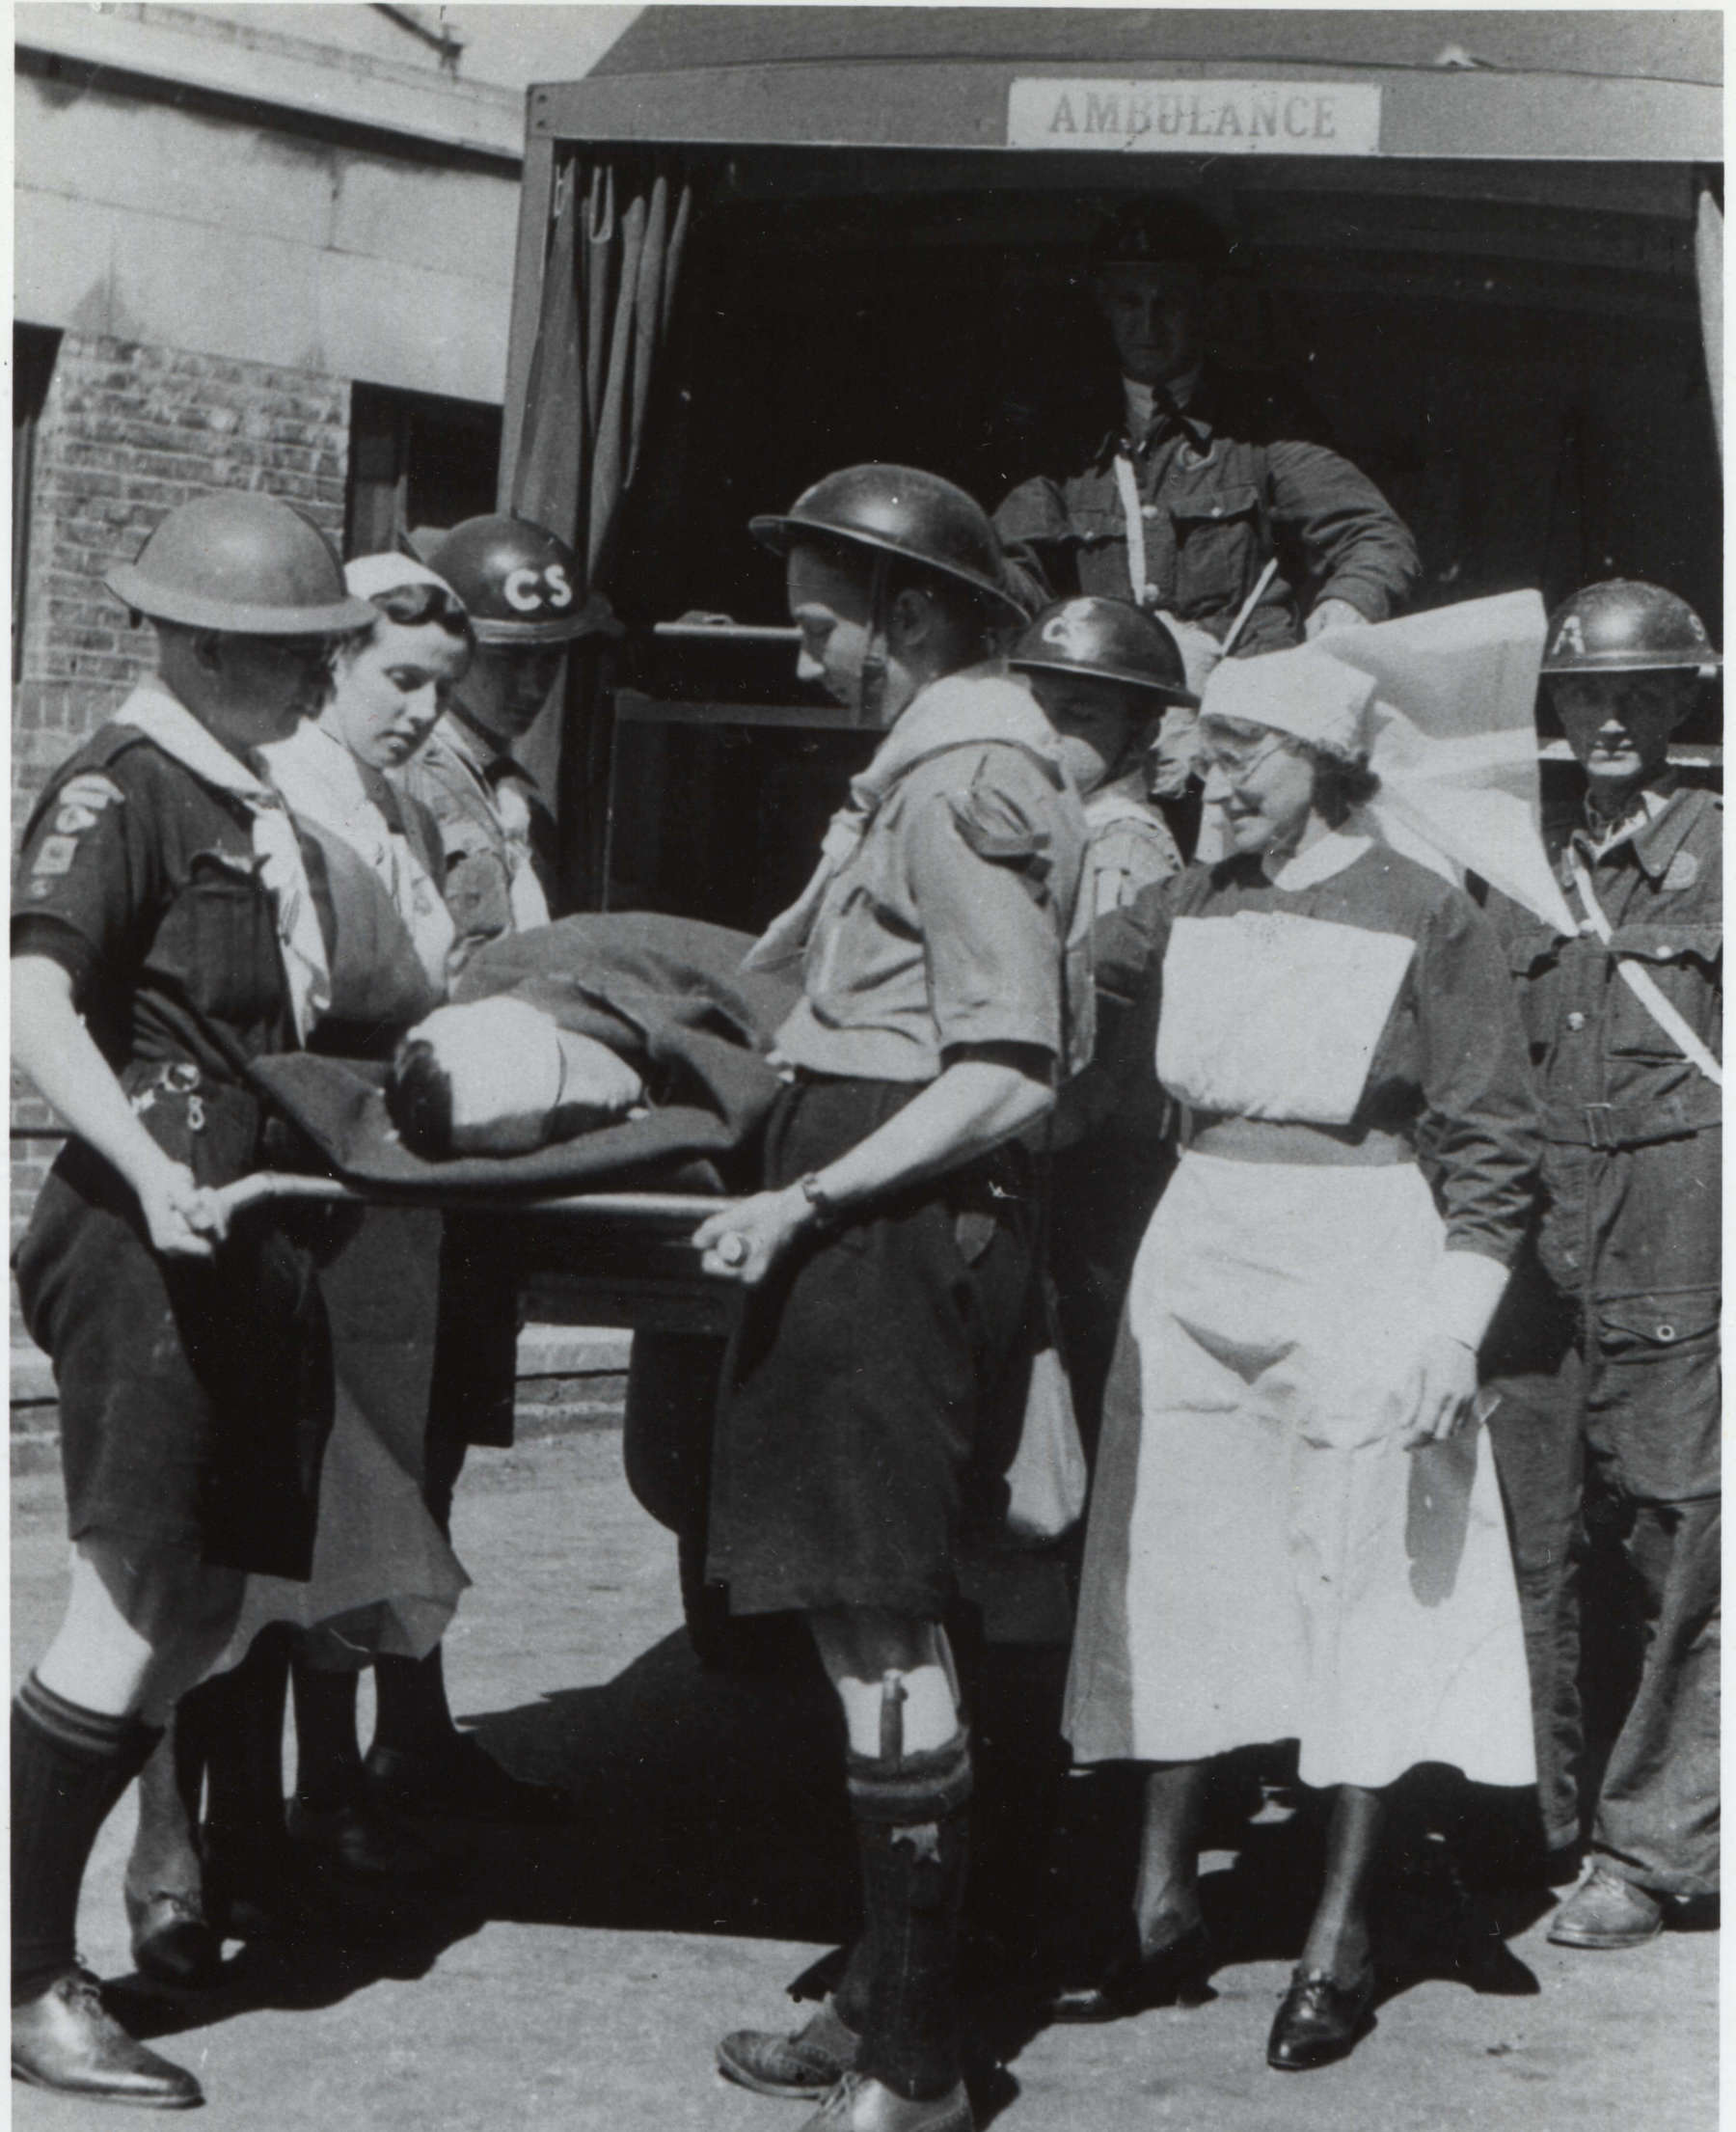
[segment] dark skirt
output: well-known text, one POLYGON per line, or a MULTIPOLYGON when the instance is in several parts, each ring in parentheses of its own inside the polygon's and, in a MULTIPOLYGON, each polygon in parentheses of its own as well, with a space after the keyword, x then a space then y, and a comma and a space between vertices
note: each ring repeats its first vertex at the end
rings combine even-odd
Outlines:
MULTIPOLYGON (((708 1574, 728 1586, 734 1613, 872 1606, 937 1621, 953 1599, 956 1550, 1009 1456, 1005 1386, 1017 1378, 1033 1280, 1036 1166, 1022 1148, 1015 1145, 881 1203, 825 1241, 800 1244, 748 1300, 725 1371, 715 1443, 708 1574)), ((919 1092, 913 1085, 836 1079, 802 1081, 782 1096, 767 1132, 766 1185, 775 1189, 853 1148, 919 1092)))
MULTIPOLYGON (((332 1413, 331 1351, 312 1253, 264 1217, 244 1216, 211 1261, 169 1260, 153 1252, 131 1189, 86 1145, 70 1140, 52 1169, 14 1260, 26 1326, 55 1363, 70 1538, 107 1528, 150 1545, 186 1547, 211 1565, 305 1579, 311 1567, 320 1463, 332 1413)), ((205 1185, 220 1185, 255 1166, 258 1109, 238 1089, 200 1087, 196 1131, 187 1130, 188 1089, 163 1087, 143 1117, 155 1137, 205 1185)))

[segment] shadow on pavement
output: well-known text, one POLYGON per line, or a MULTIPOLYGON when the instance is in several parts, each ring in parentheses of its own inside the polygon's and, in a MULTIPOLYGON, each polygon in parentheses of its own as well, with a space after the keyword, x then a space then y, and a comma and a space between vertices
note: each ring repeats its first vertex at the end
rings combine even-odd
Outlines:
MULTIPOLYGON (((490 1919, 598 1929, 760 1937, 835 1947, 856 1930, 856 1876, 835 1704, 813 1664, 746 1675, 704 1671, 679 1630, 643 1653, 609 1682, 470 1719, 480 1742, 522 1776, 567 1785, 576 1798, 573 1821, 553 1830, 419 1823, 451 1867, 440 1884, 349 1917, 362 1940, 311 1933, 251 1943, 228 1965, 215 1991, 176 2000, 128 1978, 115 1986, 118 2009, 141 2036, 161 2037, 259 2009, 327 2007, 382 1979, 416 1979, 490 1919)), ((974 1670, 979 1780, 963 1968, 974 2099, 985 2123, 1018 2092, 1009 2066, 1043 2025, 1036 1983, 1094 1975, 1124 1927, 1135 1872, 1138 1773, 1113 1768, 1063 1780, 1057 1724, 1066 1654, 1028 1646, 990 1651, 974 1670)), ((1201 1889, 1220 1968, 1297 1957, 1321 1872, 1317 1814, 1275 1809, 1249 1763, 1234 1757, 1221 1770, 1205 1840, 1211 1854, 1201 1889)), ((1538 1986, 1504 1942, 1548 1908, 1548 1897, 1512 1896, 1472 1905, 1477 1923, 1425 1892, 1401 1905, 1401 1954, 1382 2002, 1428 1977, 1457 1977, 1473 1988, 1521 1994, 1538 1986)), ((815 1995, 830 1982, 824 1958, 804 1982, 815 1995)))

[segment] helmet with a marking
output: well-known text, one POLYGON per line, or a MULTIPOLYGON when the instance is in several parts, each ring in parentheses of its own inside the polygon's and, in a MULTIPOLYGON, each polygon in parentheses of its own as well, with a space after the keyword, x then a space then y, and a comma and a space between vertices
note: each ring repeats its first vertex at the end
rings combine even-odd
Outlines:
POLYGON ((420 528, 409 537, 412 549, 453 588, 469 614, 475 637, 480 645, 537 646, 562 643, 588 634, 619 635, 620 626, 603 595, 583 593, 583 569, 572 549, 549 530, 509 512, 475 516, 445 532, 420 528))
POLYGON ((348 592, 337 554, 323 533, 292 506, 267 494, 219 490, 172 508, 147 539, 134 562, 114 567, 104 582, 135 614, 195 629, 256 637, 338 637, 361 631, 378 619, 376 609, 348 592))
POLYGON ((966 492, 940 477, 922 470, 874 462, 828 474, 802 492, 787 514, 761 514, 749 520, 752 534, 774 553, 785 557, 806 534, 909 562, 969 588, 996 610, 998 618, 1023 621, 1024 611, 1006 584, 999 543, 986 511, 966 492))
POLYGON ((1014 644, 1007 661, 1015 670, 1108 681, 1149 695, 1153 713, 1166 705, 1198 706, 1199 697, 1186 687, 1184 661, 1175 640, 1161 622, 1124 600, 1102 596, 1081 596, 1055 602, 1041 610, 1014 644))
POLYGON ((1711 673, 1722 662, 1696 612, 1678 595, 1649 583, 1617 579, 1595 584, 1573 594, 1549 617, 1541 671, 1546 676, 1586 675, 1610 672, 1684 670, 1711 673))

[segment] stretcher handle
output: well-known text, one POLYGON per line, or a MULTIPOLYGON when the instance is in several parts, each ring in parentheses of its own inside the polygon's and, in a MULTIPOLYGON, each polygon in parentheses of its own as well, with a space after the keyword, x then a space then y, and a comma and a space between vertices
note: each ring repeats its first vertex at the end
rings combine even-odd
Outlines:
MULTIPOLYGON (((735 1204, 727 1198, 690 1193, 646 1191, 582 1193, 536 1199, 520 1196, 465 1195, 447 1204, 456 1211, 550 1215, 598 1215, 653 1224, 697 1223, 735 1204)), ((333 1178, 260 1170, 215 1191, 213 1196, 229 1217, 270 1201, 284 1199, 363 1205, 430 1205, 426 1192, 382 1189, 365 1190, 333 1178)))

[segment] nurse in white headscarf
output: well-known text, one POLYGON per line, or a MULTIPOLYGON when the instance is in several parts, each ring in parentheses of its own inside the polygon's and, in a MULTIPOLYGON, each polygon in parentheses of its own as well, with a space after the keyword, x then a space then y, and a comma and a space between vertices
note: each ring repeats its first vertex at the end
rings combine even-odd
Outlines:
POLYGON ((1524 887, 1547 872, 1510 724, 1529 728, 1542 610, 1529 594, 1523 613, 1493 601, 1216 669, 1202 707, 1203 765, 1229 856, 1165 882, 1097 931, 1109 1048, 1180 1106, 1182 1157, 1138 1252, 1105 1408, 1066 1722, 1076 1759, 1148 1765, 1135 1946, 1091 1989, 1061 1995, 1057 2017, 1097 2020, 1190 1994, 1211 1966, 1196 1884, 1199 1809, 1210 1759, 1251 1743, 1298 1738, 1302 1782, 1334 1793, 1323 1891, 1268 2045, 1268 2064, 1295 2071, 1345 2055, 1366 2028, 1374 1983, 1367 1900, 1390 1788, 1417 1763, 1449 1763, 1480 1783, 1519 1787, 1534 1780, 1524 1643, 1496 1479, 1476 1417, 1477 1353, 1531 1212, 1537 1142, 1524 1047, 1504 958, 1479 911, 1446 875, 1468 859, 1524 887))
POLYGON ((426 741, 475 650, 467 611, 447 583, 417 559, 390 553, 355 559, 345 568, 346 587, 378 611, 373 627, 342 647, 335 663, 332 692, 321 713, 264 752, 272 779, 298 819, 333 859, 332 884, 340 940, 366 925, 356 958, 377 970, 397 944, 378 916, 367 916, 368 888, 351 884, 357 860, 400 922, 432 992, 422 1011, 445 995, 454 926, 441 891, 442 843, 431 816, 389 779, 426 741))

